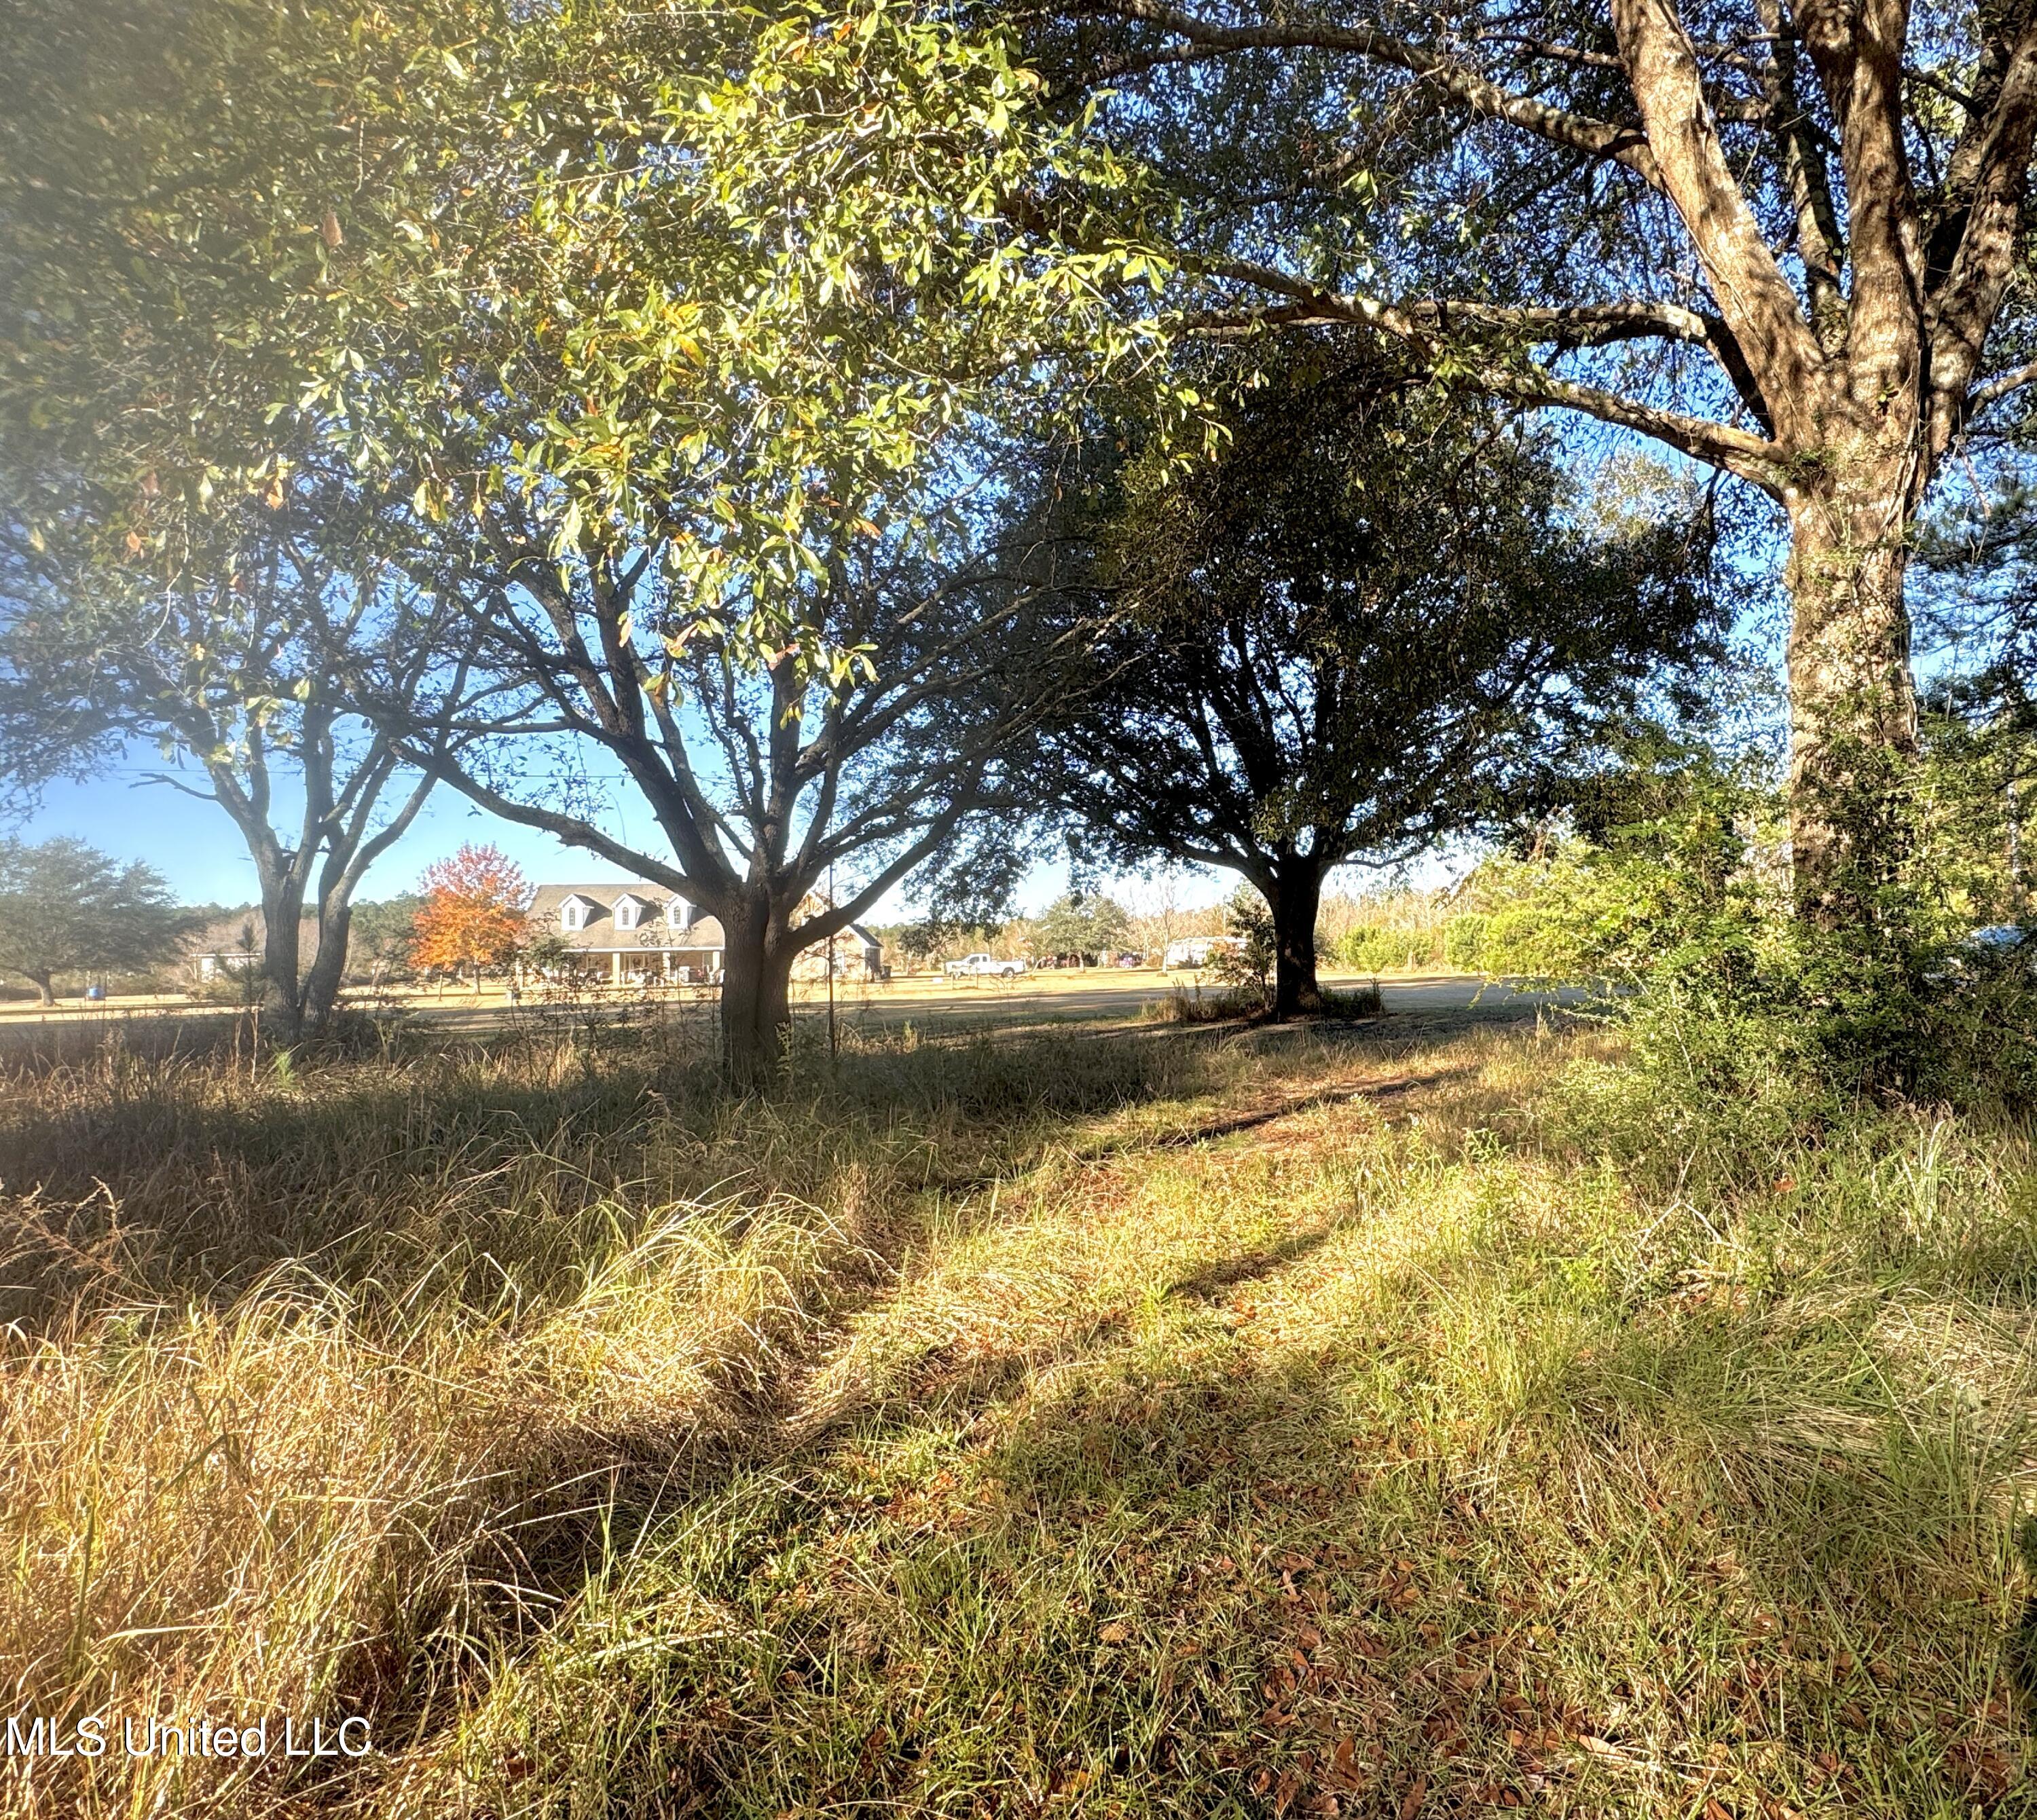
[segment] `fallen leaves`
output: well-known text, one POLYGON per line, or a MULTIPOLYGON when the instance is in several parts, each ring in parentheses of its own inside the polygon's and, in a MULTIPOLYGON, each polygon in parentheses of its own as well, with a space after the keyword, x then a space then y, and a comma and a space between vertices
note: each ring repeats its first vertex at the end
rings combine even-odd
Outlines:
POLYGON ((2023 1778, 2021 1769, 2004 1751, 1976 1740, 1967 1739, 1953 1746, 1945 1754, 1948 1770, 1968 1795, 1985 1806, 1993 1807, 2002 1802, 2023 1778))

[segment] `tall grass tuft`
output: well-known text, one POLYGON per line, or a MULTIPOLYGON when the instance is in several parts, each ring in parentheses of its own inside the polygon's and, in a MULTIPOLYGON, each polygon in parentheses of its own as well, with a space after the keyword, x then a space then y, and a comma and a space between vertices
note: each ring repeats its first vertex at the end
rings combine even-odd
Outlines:
MULTIPOLYGON (((0 1638, 9 1711, 72 1724, 93 1712, 173 1721, 372 1711, 385 1746, 448 1722, 479 1665, 551 1614, 631 1476, 673 1482, 765 1425, 780 1376, 834 1308, 883 1278, 923 1218, 929 1180, 1015 1167, 1071 1115, 1123 1108, 1189 1083, 1204 1058, 1065 1055, 981 1043, 935 1052, 880 1036, 779 1098, 731 1104, 689 1055, 611 1038, 411 1050, 322 1070, 248 1072, 234 1057, 149 1058, 119 1048, 11 1075, 0 1116, 1 1449, 9 1490, 0 1638)), ((25 1814, 268 1811, 304 1793, 304 1765, 175 1756, 131 1758, 44 1760, 3 1784, 5 1810, 25 1814)))

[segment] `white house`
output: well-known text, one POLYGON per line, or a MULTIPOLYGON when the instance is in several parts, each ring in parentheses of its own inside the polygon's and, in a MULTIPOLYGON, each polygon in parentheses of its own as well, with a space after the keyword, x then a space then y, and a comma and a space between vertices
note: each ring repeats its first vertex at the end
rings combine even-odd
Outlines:
MULTIPOLYGON (((579 972, 606 972, 612 980, 666 979, 710 983, 719 979, 724 964, 724 934, 717 919, 700 914, 697 907, 664 887, 637 882, 588 885, 546 885, 537 888, 524 924, 528 937, 552 936, 562 943, 579 972)), ((882 944, 857 925, 851 924, 835 938, 837 974, 859 963, 867 978, 882 977, 882 944)), ((815 944, 816 965, 825 977, 826 944, 815 944)))
POLYGON ((1238 936, 1197 936, 1178 938, 1166 944, 1162 964, 1165 970, 1200 970, 1210 965, 1215 958, 1223 954, 1241 952, 1244 944, 1238 936))
POLYGON ((525 916, 527 936, 557 938, 581 972, 605 971, 615 983, 633 976, 709 982, 718 976, 723 965, 724 933, 717 919, 698 915, 697 907, 663 887, 641 883, 540 885, 525 916))
MULTIPOLYGON (((247 977, 259 971, 263 962, 266 938, 266 922, 262 912, 256 908, 210 922, 191 935, 185 946, 185 960, 193 977, 202 984, 226 976, 247 977)), ((316 918, 306 916, 300 923, 299 961, 300 969, 308 970, 316 957, 319 932, 316 918)))

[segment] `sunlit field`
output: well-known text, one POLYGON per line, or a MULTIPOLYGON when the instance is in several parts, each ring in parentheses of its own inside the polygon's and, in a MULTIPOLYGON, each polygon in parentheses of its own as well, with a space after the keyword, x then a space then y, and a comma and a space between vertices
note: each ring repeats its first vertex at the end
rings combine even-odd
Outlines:
MULTIPOLYGON (((1090 967, 1032 970, 1015 978, 953 979, 934 971, 905 972, 880 982, 848 976, 837 980, 832 1000, 844 1015, 936 1003, 945 1007, 981 1007, 1003 1017, 1009 1008, 1041 999, 1068 1000, 1076 1011, 1094 995, 1165 997, 1173 992, 1215 994, 1222 989, 1209 974, 1160 969, 1158 966, 1090 967)), ((28 995, 0 1000, 0 1024, 29 1025, 66 1021, 105 1024, 159 1013, 204 1022, 234 1015, 236 1006, 201 1000, 186 992, 115 995, 96 1003, 72 995, 47 1008, 28 995)), ((372 1016, 503 1012, 511 1008, 507 984, 490 978, 478 991, 465 982, 351 987, 342 1003, 372 1016)), ((520 995, 516 1005, 537 1022, 539 1013, 566 1014, 576 1008, 622 1011, 638 1008, 712 1010, 717 999, 712 987, 684 986, 613 987, 597 983, 591 986, 520 995)), ((1391 968, 1360 972, 1325 966, 1321 977, 1329 985, 1355 985, 1379 976, 1448 980, 1461 982, 1468 996, 1479 982, 1474 974, 1431 968, 1391 968)), ((831 1001, 824 979, 795 980, 790 994, 794 1004, 818 1011, 831 1001)))
POLYGON ((1296 3, 12 0, 0 150, 0 1820, 2037 1820, 2037 6, 1296 3))
POLYGON ((1903 1112, 1801 1134, 1638 1086, 1609 1033, 1457 1019, 1249 1029, 1235 1025, 937 1044, 882 1033, 797 1059, 792 1092, 733 1104, 670 1033, 414 1048, 296 1074, 119 1054, 9 1078, 0 1127, 6 1248, 5 1652, 13 1710, 52 1718, 369 1720, 368 1757, 15 1758, 0 1785, 9 1814, 1952 1814, 2025 1803, 2033 1567, 2015 1540, 2037 1497, 2037 1166, 2027 1131, 1903 1112))

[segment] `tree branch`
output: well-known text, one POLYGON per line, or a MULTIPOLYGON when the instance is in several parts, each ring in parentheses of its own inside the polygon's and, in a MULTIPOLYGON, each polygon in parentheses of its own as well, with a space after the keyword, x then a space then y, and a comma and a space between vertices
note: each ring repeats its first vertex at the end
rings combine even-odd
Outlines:
POLYGON ((1809 440, 1810 427, 1804 406, 1823 364, 1821 351, 1729 166, 1703 88, 1696 51, 1669 0, 1613 0, 1614 28, 1668 196, 1684 222, 1725 319, 1749 364, 1775 428, 1791 443, 1809 440))
POLYGON ((1655 157, 1644 134, 1635 129, 1560 109, 1507 89, 1424 47, 1370 27, 1341 27, 1317 21, 1254 27, 1230 27, 1152 0, 1094 0, 1073 11, 1112 15, 1151 25, 1184 40, 1205 59, 1261 49, 1317 49, 1357 55, 1405 70, 1449 96, 1476 115, 1501 120, 1595 158, 1622 163, 1652 185, 1659 183, 1655 157))
POLYGON ((1842 344, 1846 326, 1845 300, 1839 284, 1845 254, 1823 151, 1797 93, 1796 39, 1783 19, 1780 0, 1755 0, 1758 13, 1771 38, 1772 52, 1761 66, 1760 77, 1770 107, 1770 127, 1795 210, 1797 247, 1806 271, 1812 323, 1822 346, 1831 351, 1842 344))
MULTIPOLYGON (((1253 332, 1266 325, 1347 322, 1374 328, 1434 357, 1445 329, 1460 323, 1492 331, 1510 330, 1538 344, 1574 348, 1652 337, 1695 342, 1708 348, 1731 375, 1739 362, 1737 345, 1725 326, 1677 306, 1646 302, 1559 308, 1511 308, 1431 300, 1407 305, 1316 291, 1272 269, 1230 261, 1210 268, 1214 274, 1261 285, 1296 300, 1287 306, 1233 312, 1196 312, 1179 319, 1185 331, 1215 334, 1253 332)), ((1563 406, 1645 434, 1776 493, 1775 469, 1783 453, 1772 441, 1729 425, 1650 406, 1608 391, 1563 379, 1536 365, 1520 370, 1490 363, 1472 370, 1481 390, 1529 402, 1563 406)))
POLYGON ((2037 361, 2031 361, 1994 376, 1974 389, 1969 398, 1967 416, 1971 419, 2004 398, 2037 381, 2037 361))
POLYGON ((1484 390, 1527 403, 1568 408, 1652 437, 1693 458, 1729 471, 1779 499, 1782 491, 1780 470, 1786 453, 1777 444, 1736 427, 1646 405, 1603 389, 1566 380, 1538 368, 1523 372, 1490 368, 1478 376, 1484 390))
POLYGON ((2028 191, 2034 138, 2037 139, 2037 17, 2027 16, 2002 70, 1994 112, 1971 150, 1971 197, 1948 270, 1933 289, 1926 311, 1931 392, 1926 444, 1933 455, 1942 453, 1982 398, 1965 396, 1980 368, 1986 338, 2011 280, 2028 191))

